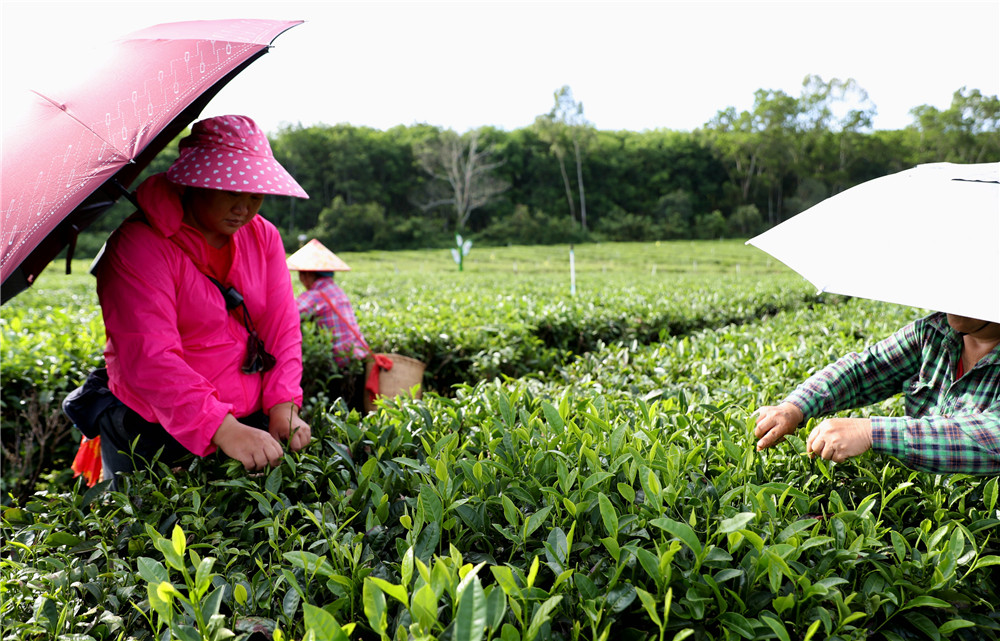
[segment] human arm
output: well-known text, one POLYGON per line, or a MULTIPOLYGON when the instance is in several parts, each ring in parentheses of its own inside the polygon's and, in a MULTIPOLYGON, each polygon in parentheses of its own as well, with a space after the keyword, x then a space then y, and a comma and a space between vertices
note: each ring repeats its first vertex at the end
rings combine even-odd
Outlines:
POLYGON ((273 225, 258 215, 246 228, 247 233, 245 250, 249 256, 239 274, 231 274, 231 278, 238 279, 251 316, 265 347, 276 359, 275 367, 262 374, 262 408, 266 412, 279 403, 291 402, 301 407, 302 347, 301 323, 291 283, 291 277, 286 265, 284 250, 279 233, 273 225))
POLYGON ((1000 417, 995 412, 957 417, 938 416, 921 419, 907 417, 839 418, 827 419, 814 428, 807 441, 806 451, 838 463, 872 449, 894 456, 913 469, 934 473, 961 473, 981 475, 994 475, 1000 472, 1000 417))
POLYGON ((952 416, 927 416, 920 418, 898 417, 875 417, 871 418, 873 449, 897 458, 911 468, 932 473, 963 473, 981 475, 995 475, 1000 473, 1000 401, 985 411, 952 416))
POLYGON ((862 406, 888 398, 902 391, 903 382, 920 369, 923 323, 918 320, 859 353, 850 353, 812 375, 777 406, 767 406, 760 408, 754 432, 759 450, 773 446, 795 431, 798 425, 810 418, 862 406))
MULTIPOLYGON (((96 271, 98 292, 108 340, 106 355, 112 392, 124 403, 148 421, 158 423, 185 448, 201 457, 215 450, 211 439, 227 414, 233 411, 233 404, 221 400, 218 390, 208 375, 192 365, 189 355, 204 353, 195 346, 209 328, 224 328, 229 321, 224 307, 213 303, 219 294, 175 246, 142 222, 130 222, 114 233, 96 271), (185 343, 184 332, 196 338, 194 343, 185 343)), ((223 345, 213 343, 217 348, 210 353, 213 366, 224 367, 229 354, 223 345)), ((238 367, 241 349, 232 352, 233 367, 238 367)))

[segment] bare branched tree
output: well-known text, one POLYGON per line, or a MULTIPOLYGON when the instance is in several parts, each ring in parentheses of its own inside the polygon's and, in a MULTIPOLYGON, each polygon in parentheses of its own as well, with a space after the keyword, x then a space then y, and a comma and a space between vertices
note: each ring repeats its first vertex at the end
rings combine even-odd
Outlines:
POLYGON ((429 184, 430 196, 428 201, 419 205, 425 211, 442 206, 450 205, 454 210, 456 231, 463 230, 473 211, 487 204, 496 196, 508 189, 509 184, 493 171, 504 163, 500 160, 494 160, 495 146, 480 147, 480 130, 474 130, 462 135, 446 129, 435 139, 422 143, 414 151, 422 169, 435 179, 429 184))

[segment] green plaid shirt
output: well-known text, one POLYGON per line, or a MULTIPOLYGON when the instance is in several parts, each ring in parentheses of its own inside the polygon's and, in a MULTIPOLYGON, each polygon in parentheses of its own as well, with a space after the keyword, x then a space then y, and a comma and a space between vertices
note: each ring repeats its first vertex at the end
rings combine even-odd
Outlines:
POLYGON ((1000 473, 1000 345, 983 358, 959 379, 955 378, 962 347, 961 337, 948 325, 945 313, 936 313, 912 323, 860 353, 848 354, 809 378, 786 399, 800 408, 807 419, 878 402, 900 393, 905 393, 906 417, 872 417, 873 449, 896 457, 912 468, 930 472, 954 472, 983 475, 1000 473))

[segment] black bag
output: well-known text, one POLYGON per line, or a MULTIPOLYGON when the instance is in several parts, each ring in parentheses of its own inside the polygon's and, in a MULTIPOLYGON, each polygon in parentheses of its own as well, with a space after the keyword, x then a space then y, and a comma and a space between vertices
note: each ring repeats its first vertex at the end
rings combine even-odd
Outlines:
POLYGON ((62 404, 63 411, 80 431, 89 438, 94 438, 100 434, 98 419, 107 409, 120 402, 112 393, 108 387, 108 377, 106 368, 101 367, 94 370, 89 374, 83 385, 72 391, 64 400, 62 404))

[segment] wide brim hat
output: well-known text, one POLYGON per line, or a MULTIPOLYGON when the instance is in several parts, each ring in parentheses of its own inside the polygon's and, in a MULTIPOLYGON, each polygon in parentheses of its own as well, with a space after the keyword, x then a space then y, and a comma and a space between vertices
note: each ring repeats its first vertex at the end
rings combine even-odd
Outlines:
POLYGON ((289 270, 300 271, 324 272, 341 271, 350 271, 351 269, 345 262, 328 249, 319 240, 313 239, 286 259, 286 263, 289 270))
POLYGON ((253 120, 244 116, 228 115, 205 119, 194 124, 191 134, 179 142, 180 155, 167 171, 167 179, 176 184, 192 187, 269 195, 283 195, 309 199, 307 193, 275 159, 267 138, 253 120))

